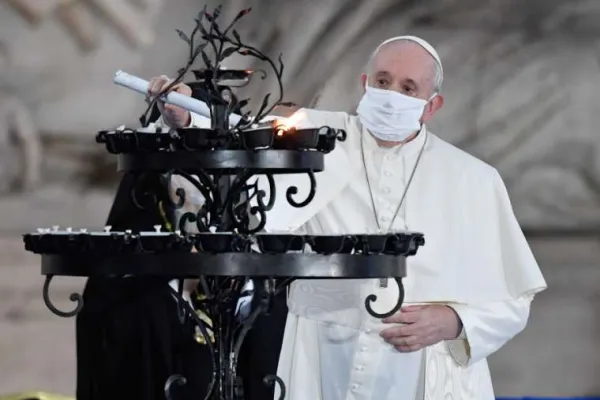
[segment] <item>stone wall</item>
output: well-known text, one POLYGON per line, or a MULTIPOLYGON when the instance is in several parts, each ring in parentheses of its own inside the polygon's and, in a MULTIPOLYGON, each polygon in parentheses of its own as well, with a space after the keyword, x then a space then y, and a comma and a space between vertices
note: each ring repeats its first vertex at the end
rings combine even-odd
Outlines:
MULTIPOLYGON (((600 3, 595 1, 472 1, 320 0, 267 2, 256 0, 226 1, 223 18, 232 18, 241 7, 253 6, 253 11, 239 30, 252 43, 273 55, 284 53, 286 99, 307 106, 353 111, 362 93, 357 79, 371 50, 386 37, 408 33, 424 36, 438 48, 444 61, 446 106, 431 127, 436 133, 499 168, 509 188, 517 214, 524 225, 533 228, 596 228, 600 223, 600 140, 595 132, 600 109, 596 94, 600 81, 598 50, 600 3)), ((142 97, 111 85, 113 71, 122 69, 148 78, 159 73, 173 74, 185 61, 185 45, 173 31, 177 28, 189 31, 193 26, 192 15, 200 9, 197 1, 181 0, 166 3, 159 0, 69 2, 67 10, 58 0, 39 3, 21 0, 0 3, 0 150, 4 155, 0 163, 4 184, 17 177, 17 185, 9 184, 7 191, 26 183, 36 188, 59 185, 61 191, 86 190, 100 183, 113 180, 114 160, 93 143, 94 132, 124 123, 135 126, 144 105, 142 97), (16 145, 9 134, 18 131, 16 145)), ((253 96, 275 89, 273 81, 265 80, 250 86, 247 92, 253 96)), ((99 225, 106 214, 98 213, 78 222, 83 225, 99 225)), ((240 58, 229 65, 248 66, 240 58)))

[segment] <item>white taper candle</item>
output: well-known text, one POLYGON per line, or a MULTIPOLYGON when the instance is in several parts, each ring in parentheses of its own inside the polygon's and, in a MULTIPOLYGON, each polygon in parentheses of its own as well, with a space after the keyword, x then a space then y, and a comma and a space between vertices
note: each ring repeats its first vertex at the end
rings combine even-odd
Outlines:
MULTIPOLYGON (((174 92, 170 92, 163 99, 166 103, 175 105, 194 113, 198 114, 207 118, 210 118, 210 109, 206 103, 197 99, 174 92)), ((116 84, 135 91, 142 94, 148 94, 149 82, 143 79, 119 70, 115 74, 113 81, 116 84)), ((237 124, 242 117, 236 114, 231 114, 229 117, 229 123, 233 125, 237 124)))

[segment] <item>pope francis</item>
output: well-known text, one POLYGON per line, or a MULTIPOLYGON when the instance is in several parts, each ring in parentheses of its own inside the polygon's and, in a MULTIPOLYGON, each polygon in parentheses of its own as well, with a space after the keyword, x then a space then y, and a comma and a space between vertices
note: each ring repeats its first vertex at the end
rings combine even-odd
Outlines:
MULTIPOLYGON (((524 329, 534 295, 546 288, 546 283, 514 215, 506 189, 497 170, 446 142, 427 129, 426 124, 445 103, 442 95, 443 69, 439 55, 429 43, 412 35, 387 39, 372 54, 362 78, 364 93, 355 114, 301 109, 301 127, 319 127, 325 125, 347 130, 348 139, 327 156, 325 170, 317 175, 317 195, 308 207, 292 211, 282 200, 268 215, 267 230, 303 232, 310 234, 340 234, 412 231, 424 233, 426 242, 415 257, 408 257, 405 304, 400 313, 383 320, 372 318, 364 308, 364 299, 370 294, 376 294, 375 311, 388 311, 397 299, 397 287, 378 280, 308 280, 295 282, 290 289, 287 302, 289 308, 277 373, 286 384, 286 400, 416 400, 428 399, 493 400, 494 394, 486 358, 524 329)), ((199 124, 199 118, 175 107, 162 108, 164 117, 179 126, 199 124)), ((293 184, 308 191, 306 176, 278 177, 283 186, 293 184)), ((164 84, 164 78, 156 78, 151 85, 157 92, 164 84)))

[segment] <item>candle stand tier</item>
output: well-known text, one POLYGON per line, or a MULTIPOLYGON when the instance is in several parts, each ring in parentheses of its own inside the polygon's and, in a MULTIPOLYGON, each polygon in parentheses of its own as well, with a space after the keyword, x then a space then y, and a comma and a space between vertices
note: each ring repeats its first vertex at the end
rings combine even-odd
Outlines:
MULTIPOLYGON (((371 304, 377 301, 377 295, 371 294, 364 299, 365 308, 373 317, 384 318, 398 311, 403 301, 404 293, 401 279, 406 275, 406 257, 415 254, 424 241, 423 235, 416 233, 381 235, 302 235, 258 233, 253 235, 221 232, 192 234, 161 232, 102 232, 45 231, 24 235, 26 250, 42 255, 42 274, 46 275, 43 291, 43 298, 48 308, 57 315, 67 317, 76 315, 83 306, 82 295, 75 293, 69 297, 77 306, 71 311, 61 311, 50 301, 49 288, 53 276, 114 277, 139 276, 154 276, 172 279, 200 278, 203 297, 192 306, 183 296, 183 285, 173 291, 182 323, 190 317, 197 325, 203 341, 211 347, 213 380, 206 399, 243 399, 241 379, 236 374, 237 361, 243 340, 258 316, 268 313, 274 298, 296 279, 352 279, 391 278, 397 283, 399 290, 398 300, 392 309, 383 313, 374 311, 371 304), (244 285, 250 277, 254 282, 258 305, 244 320, 235 313, 244 285), (199 310, 210 318, 210 324, 198 317, 199 310)), ((166 397, 171 400, 172 385, 185 383, 185 377, 171 376, 166 385, 166 397)), ((265 383, 279 383, 281 399, 285 399, 285 385, 277 376, 266 376, 265 383)))

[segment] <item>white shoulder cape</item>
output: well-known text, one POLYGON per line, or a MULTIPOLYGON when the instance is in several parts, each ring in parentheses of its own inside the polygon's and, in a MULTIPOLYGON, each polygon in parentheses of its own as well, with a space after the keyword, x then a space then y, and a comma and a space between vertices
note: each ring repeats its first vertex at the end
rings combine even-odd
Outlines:
MULTIPOLYGON (((546 288, 546 284, 514 214, 504 183, 495 169, 429 133, 430 136, 420 165, 407 196, 409 230, 424 233, 426 243, 415 256, 408 258, 405 285, 408 302, 452 302, 468 304, 473 302, 498 301, 518 298, 524 295, 532 295, 546 288)), ((348 138, 347 142, 338 142, 334 151, 326 156, 324 171, 316 174, 317 187, 316 196, 310 204, 303 208, 294 208, 285 200, 285 190, 292 185, 298 187, 298 201, 309 191, 309 178, 302 175, 285 175, 275 177, 277 192, 275 206, 267 215, 266 231, 279 232, 296 230, 337 204, 345 189, 362 169, 357 145, 362 129, 356 117, 343 113, 302 109, 308 115, 301 127, 315 127, 326 125, 347 130, 348 138)), ((265 178, 259 180, 260 187, 268 191, 265 178)))

